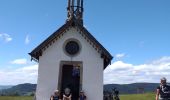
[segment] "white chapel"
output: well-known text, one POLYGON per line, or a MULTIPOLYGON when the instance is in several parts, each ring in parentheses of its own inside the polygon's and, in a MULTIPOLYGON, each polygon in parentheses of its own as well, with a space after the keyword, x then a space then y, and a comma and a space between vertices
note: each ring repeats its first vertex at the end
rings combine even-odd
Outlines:
POLYGON ((79 93, 82 89, 84 91, 86 96, 87 96, 87 100, 103 100, 103 70, 110 64, 113 57, 92 35, 83 25, 83 0, 68 0, 68 5, 67 9, 68 13, 67 15, 67 19, 64 25, 62 26, 50 36, 34 49, 29 54, 32 60, 39 62, 38 74, 38 78, 36 92, 35 97, 36 95, 36 100, 49 100, 51 96, 57 88, 62 94, 65 88, 70 88, 72 95, 72 100, 78 100, 79 93))

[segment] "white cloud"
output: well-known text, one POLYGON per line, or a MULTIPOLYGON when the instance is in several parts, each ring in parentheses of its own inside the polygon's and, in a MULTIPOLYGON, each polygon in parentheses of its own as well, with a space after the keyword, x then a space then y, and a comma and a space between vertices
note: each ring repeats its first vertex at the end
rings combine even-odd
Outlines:
POLYGON ((121 54, 117 54, 116 53, 115 58, 118 59, 125 57, 125 54, 123 53, 119 53, 121 54))
MULTIPOLYGON (((145 64, 135 65, 121 61, 117 61, 112 64, 105 69, 104 72, 104 84, 118 83, 119 84, 125 84, 139 82, 151 82, 158 83, 161 77, 166 77, 170 82, 170 57, 162 57, 162 58, 155 60, 150 63, 145 64)), ((36 64, 28 66, 12 70, 9 69, 3 70, 0 69, 0 84, 10 84, 29 83, 36 83, 37 79, 38 71, 38 65, 36 64)))
POLYGON ((166 56, 164 57, 160 58, 162 59, 157 59, 157 60, 150 62, 156 65, 165 64, 169 62, 170 61, 170 57, 166 56))
POLYGON ((23 59, 25 58, 21 59, 16 59, 12 61, 11 60, 11 64, 27 64, 27 59, 23 59))
POLYGON ((8 42, 12 41, 12 37, 8 34, 4 33, 0 33, 0 39, 1 39, 6 42, 8 42))
POLYGON ((30 42, 30 38, 28 34, 25 39, 25 44, 29 44, 30 42))
POLYGON ((168 78, 170 82, 170 57, 162 57, 161 59, 155 60, 148 64, 135 65, 126 63, 122 61, 117 61, 112 64, 105 69, 104 74, 104 84, 116 83, 121 84, 131 83, 140 82, 151 82, 158 83, 160 78, 163 77, 167 77, 167 80, 168 78))
POLYGON ((1 75, 0 80, 0 84, 5 85, 14 85, 24 83, 36 83, 37 81, 38 69, 38 65, 29 65, 31 66, 27 66, 13 70, 8 70, 10 69, 6 70, 0 70, 0 77, 1 75))

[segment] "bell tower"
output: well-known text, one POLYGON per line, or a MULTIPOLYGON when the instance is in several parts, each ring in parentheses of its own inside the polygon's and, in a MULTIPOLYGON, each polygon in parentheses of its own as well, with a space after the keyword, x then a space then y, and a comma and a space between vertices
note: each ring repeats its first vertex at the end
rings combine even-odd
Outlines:
POLYGON ((72 20, 80 25, 83 25, 83 0, 68 0, 67 15, 67 21, 68 21, 72 20))

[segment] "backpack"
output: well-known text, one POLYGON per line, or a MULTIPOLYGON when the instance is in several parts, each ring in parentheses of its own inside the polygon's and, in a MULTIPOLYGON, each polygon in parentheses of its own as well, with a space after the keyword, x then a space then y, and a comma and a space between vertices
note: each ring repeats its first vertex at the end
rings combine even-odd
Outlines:
POLYGON ((168 85, 163 85, 165 86, 160 86, 160 98, 170 98, 170 86, 168 85))

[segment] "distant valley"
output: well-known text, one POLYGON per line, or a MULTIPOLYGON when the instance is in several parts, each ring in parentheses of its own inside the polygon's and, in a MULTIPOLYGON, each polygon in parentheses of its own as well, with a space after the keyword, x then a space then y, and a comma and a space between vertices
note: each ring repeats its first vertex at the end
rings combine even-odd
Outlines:
POLYGON ((0 90, 5 89, 11 88, 13 86, 11 85, 0 85, 0 90))
POLYGON ((139 94, 144 93, 155 92, 157 87, 159 86, 159 83, 135 83, 131 84, 110 84, 104 85, 104 91, 107 92, 112 92, 115 87, 119 92, 121 94, 139 94))
MULTIPOLYGON (((138 94, 142 93, 155 92, 156 88, 160 85, 157 83, 135 83, 131 84, 108 84, 104 85, 104 91, 107 92, 113 92, 111 91, 115 88, 119 90, 120 94, 135 94, 140 93, 138 94)), ((21 84, 14 86, 0 86, 0 95, 15 95, 19 96, 22 95, 20 96, 27 95, 34 95, 34 93, 36 89, 36 84, 24 83, 26 84, 21 84)))
POLYGON ((1 89, 0 91, 0 95, 3 96, 29 96, 34 95, 34 93, 36 89, 36 84, 24 83, 26 84, 20 84, 15 86, 9 87, 11 88, 1 89))

